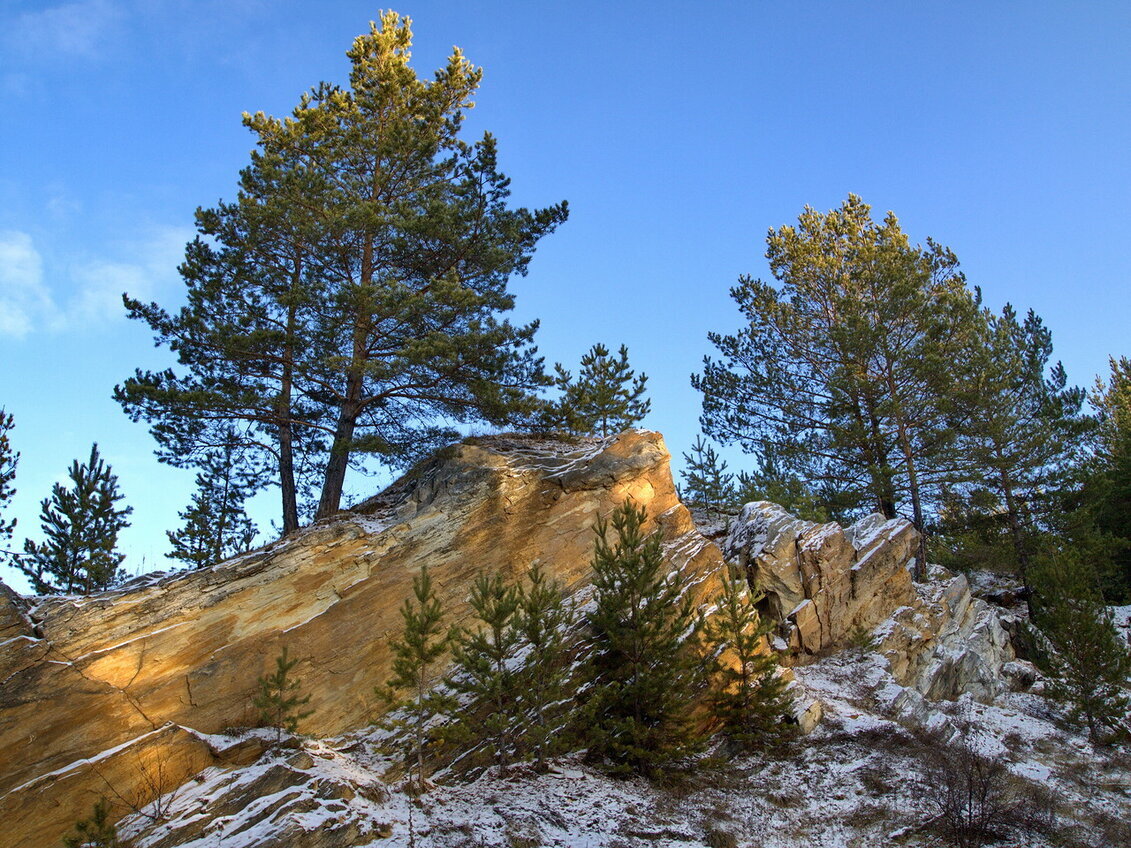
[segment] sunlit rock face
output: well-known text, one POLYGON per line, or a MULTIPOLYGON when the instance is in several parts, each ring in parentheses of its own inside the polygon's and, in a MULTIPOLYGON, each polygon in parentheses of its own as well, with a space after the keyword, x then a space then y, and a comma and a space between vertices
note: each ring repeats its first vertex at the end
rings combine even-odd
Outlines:
POLYGON ((836 523, 818 524, 796 518, 771 502, 747 503, 723 545, 725 555, 745 570, 751 581, 765 593, 765 613, 782 621, 780 635, 793 662, 804 663, 823 652, 839 647, 875 627, 897 608, 910 604, 916 596, 907 566, 917 545, 918 536, 913 526, 904 519, 886 520, 874 514, 845 529, 836 523))
MULTIPOLYGON (((90 597, 42 599, 24 615, 21 599, 0 595, 0 752, 0 847, 51 845, 109 789, 98 759, 114 748, 125 751, 169 722, 207 735, 254 723, 256 683, 286 646, 314 713, 300 729, 320 737, 372 724, 383 708, 373 689, 391 676, 390 639, 403 628, 400 610, 422 565, 427 565, 452 625, 468 619, 467 598, 475 575, 494 570, 516 579, 537 559, 572 591, 588 583, 595 521, 628 499, 646 507, 655 526, 662 530, 669 560, 692 576, 698 596, 715 592, 723 562, 717 547, 699 535, 677 497, 662 436, 647 431, 628 431, 610 439, 570 442, 503 436, 470 440, 447 450, 373 499, 261 550, 212 567, 90 597)), ((218 754, 201 742, 195 755, 173 757, 162 780, 174 786, 218 754)), ((143 769, 115 768, 115 792, 137 801, 148 801, 143 769)))
POLYGON ((913 584, 910 567, 918 546, 918 534, 909 521, 872 515, 845 529, 836 523, 820 524, 798 519, 771 502, 748 503, 723 544, 723 550, 766 595, 761 604, 767 614, 780 621, 778 646, 786 651, 786 660, 800 666, 836 649, 854 645, 873 647, 885 656, 894 680, 930 699, 954 699, 965 692, 982 701, 990 701, 1006 687, 1001 667, 1015 658, 1013 648, 994 608, 972 597, 967 579, 932 565, 928 582, 913 584))
MULTIPOLYGON (((385 707, 373 690, 391 677, 390 640, 404 628, 400 610, 421 567, 427 565, 451 624, 468 623, 471 583, 485 570, 518 580, 536 559, 582 603, 590 594, 594 523, 628 500, 646 508, 671 565, 688 575, 694 601, 708 614, 732 568, 764 589, 763 613, 779 621, 779 644, 791 664, 803 664, 873 631, 896 679, 929 697, 950 697, 966 686, 988 694, 1000 685, 996 663, 1011 654, 1003 633, 961 584, 938 579, 927 588, 913 585, 907 566, 918 543, 910 523, 873 516, 847 528, 803 522, 768 503, 748 504, 727 537, 724 554, 698 531, 677 496, 663 439, 656 433, 632 430, 611 438, 568 441, 504 435, 473 439, 447 449, 374 498, 253 553, 198 571, 142 578, 117 590, 90 597, 22 598, 0 589, 0 848, 52 848, 101 796, 110 798, 119 817, 214 764, 237 781, 264 746, 223 732, 255 724, 257 681, 286 647, 313 714, 299 727, 306 735, 328 737, 368 727, 385 707)), ((215 809, 182 811, 188 830, 160 837, 162 847, 180 844, 206 818, 254 801, 263 787, 253 781, 242 790, 215 794, 215 809)), ((354 844, 373 835, 365 827, 322 833, 318 846, 354 844)), ((806 729, 819 719, 822 704, 799 702, 799 720, 806 729)))

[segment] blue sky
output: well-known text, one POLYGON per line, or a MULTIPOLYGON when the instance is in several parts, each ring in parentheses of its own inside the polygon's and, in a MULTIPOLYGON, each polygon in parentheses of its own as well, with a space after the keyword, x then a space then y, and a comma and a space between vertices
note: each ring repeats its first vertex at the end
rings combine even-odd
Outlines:
MULTIPOLYGON (((687 382, 708 349, 705 333, 738 326, 728 290, 741 272, 765 277, 764 239, 767 228, 794 221, 805 204, 828 210, 856 192, 877 211, 894 210, 914 241, 932 237, 953 248, 990 306, 1033 307, 1053 330, 1057 352, 1076 383, 1091 383, 1111 354, 1130 354, 1126 331, 1131 310, 1131 216, 1131 5, 1125 3, 783 2, 411 2, 396 8, 415 20, 414 66, 428 77, 456 43, 486 72, 468 132, 493 131, 518 204, 534 206, 569 199, 572 219, 542 243, 527 278, 515 281, 519 318, 541 317, 539 344, 548 361, 572 366, 592 343, 628 344, 633 365, 649 374, 653 411, 645 424, 662 431, 677 458, 696 436, 699 399, 687 382)), ((120 308, 121 291, 173 307, 179 302, 178 264, 196 207, 230 197, 253 142, 239 120, 243 110, 283 114, 318 80, 344 81, 349 65, 343 53, 381 7, 359 2, 269 2, 265 0, 7 0, 0 7, 0 88, 6 105, 0 142, 0 404, 16 416, 18 544, 38 531, 38 502, 98 440, 136 514, 121 541, 131 569, 166 567, 164 535, 191 494, 192 474, 158 465, 145 427, 129 423, 109 395, 137 367, 163 367, 168 358, 120 308)), ((370 494, 383 480, 356 476, 347 481, 347 498, 370 494)), ((275 514, 272 494, 261 505, 261 527, 275 514)), ((0 572, 21 590, 21 578, 0 572)))

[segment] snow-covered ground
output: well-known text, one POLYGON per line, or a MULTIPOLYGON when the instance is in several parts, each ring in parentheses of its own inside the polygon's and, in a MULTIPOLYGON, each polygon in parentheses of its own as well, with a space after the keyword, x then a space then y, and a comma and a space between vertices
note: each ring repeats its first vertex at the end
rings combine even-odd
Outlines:
POLYGON ((504 777, 488 773, 471 782, 441 781, 418 799, 381 779, 390 762, 376 751, 375 735, 362 734, 321 741, 294 740, 240 769, 209 769, 165 801, 168 821, 155 822, 136 814, 120 828, 140 848, 187 846, 194 848, 334 848, 350 846, 426 846, 430 848, 562 846, 592 848, 759 846, 769 848, 941 845, 932 798, 939 774, 926 771, 931 749, 960 741, 1003 763, 1003 801, 1018 824, 1003 824, 999 846, 1131 846, 1131 757, 1116 750, 1095 750, 1080 733, 1063 728, 1054 709, 1041 696, 1013 691, 990 706, 968 698, 933 703, 894 682, 882 655, 851 649, 795 671, 800 690, 823 704, 823 721, 813 733, 764 754, 709 762, 660 782, 613 778, 573 756, 557 760, 545 775, 520 766, 504 777))

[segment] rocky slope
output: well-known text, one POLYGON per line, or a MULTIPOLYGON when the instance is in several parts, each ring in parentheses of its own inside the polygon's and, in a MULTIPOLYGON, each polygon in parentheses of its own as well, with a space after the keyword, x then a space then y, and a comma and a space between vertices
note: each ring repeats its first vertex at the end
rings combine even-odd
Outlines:
MULTIPOLYGON (((373 752, 370 726, 382 708, 372 691, 390 675, 389 639, 401 626, 399 610, 420 567, 427 564, 453 624, 466 618, 470 582, 483 569, 517 577, 536 559, 583 600, 588 585, 594 521, 628 498, 647 507, 673 566, 690 574, 698 601, 708 610, 727 568, 741 569, 767 591, 762 611, 780 622, 778 646, 795 669, 803 727, 844 709, 835 688, 805 682, 844 648, 876 642, 874 689, 890 701, 885 721, 930 725, 938 700, 969 693, 988 703, 1006 691, 1012 649, 992 609, 971 598, 965 579, 936 573, 927 585, 913 585, 907 567, 916 539, 908 522, 869 518, 849 528, 801 522, 770 504, 749 504, 720 548, 700 534, 676 494, 662 438, 656 433, 629 431, 613 438, 569 443, 518 437, 488 437, 453 446, 370 501, 257 552, 201 571, 164 576, 89 598, 25 599, 0 591, 0 751, 0 848, 51 846, 101 796, 108 796, 141 845, 355 846, 404 833, 409 807, 379 783, 385 765, 373 752), (265 754, 263 737, 229 732, 252 723, 255 683, 286 645, 315 713, 300 729, 320 741, 265 754)), ((600 776, 569 766, 567 776, 530 777, 546 798, 581 793, 600 776)), ((475 792, 451 788, 436 795, 438 804, 475 792)), ((586 844, 563 835, 557 844, 586 844)))

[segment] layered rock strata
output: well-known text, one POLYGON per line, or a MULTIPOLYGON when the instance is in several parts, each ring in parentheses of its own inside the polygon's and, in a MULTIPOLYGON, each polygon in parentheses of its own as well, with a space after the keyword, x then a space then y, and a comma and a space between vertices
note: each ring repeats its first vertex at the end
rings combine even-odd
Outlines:
POLYGON ((110 787, 100 759, 110 750, 127 752, 169 723, 208 734, 254 723, 256 683, 286 646, 314 713, 301 730, 323 737, 370 724, 383 708, 373 689, 391 676, 390 640, 402 627, 400 608, 422 566, 428 564, 451 625, 469 617, 468 594, 475 575, 489 569, 517 579, 536 559, 573 591, 587 582, 595 521, 629 498, 644 507, 663 533, 670 560, 694 577, 698 592, 707 593, 723 562, 716 546, 699 536, 676 493, 662 436, 630 430, 615 438, 567 443, 526 438, 491 437, 454 446, 377 497, 262 550, 204 570, 171 575, 140 586, 89 597, 47 598, 26 612, 21 598, 0 594, 0 776, 0 847, 51 845, 104 794, 147 802, 143 764, 161 760, 172 785, 202 767, 210 752, 202 745, 196 759, 155 752, 134 756, 138 769, 116 768, 110 787))

